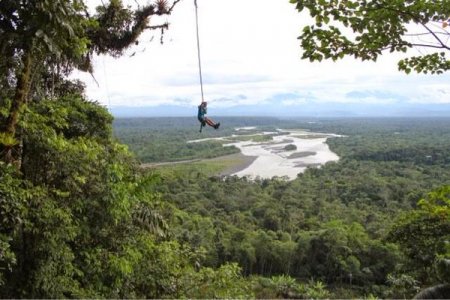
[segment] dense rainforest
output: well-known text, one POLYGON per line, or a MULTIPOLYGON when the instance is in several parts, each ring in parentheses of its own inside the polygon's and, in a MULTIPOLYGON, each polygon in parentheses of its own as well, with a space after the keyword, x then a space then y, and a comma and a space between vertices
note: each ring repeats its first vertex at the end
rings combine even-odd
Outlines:
POLYGON ((180 298, 249 297, 253 295, 249 285, 243 281, 238 264, 231 263, 212 268, 199 264, 201 253, 187 244, 178 241, 170 235, 170 215, 175 214, 176 208, 166 203, 155 191, 155 176, 140 173, 137 162, 123 145, 119 144, 112 134, 112 117, 105 108, 87 99, 81 82, 68 78, 73 70, 93 72, 93 56, 106 54, 118 57, 131 46, 139 42, 139 37, 145 30, 166 30, 169 23, 158 24, 150 23, 151 17, 168 15, 180 0, 170 1, 160 0, 134 9, 124 6, 121 0, 114 0, 103 3, 92 13, 83 0, 22 1, 2 0, 0 6, 0 298, 180 298))
MULTIPOLYGON (((309 284, 309 289, 317 288, 313 298, 333 297, 344 298, 371 296, 386 298, 412 297, 420 288, 448 281, 448 259, 450 226, 449 213, 449 158, 450 142, 448 128, 450 119, 362 119, 284 120, 261 118, 246 119, 244 125, 234 118, 223 118, 222 123, 234 126, 260 126, 266 130, 277 128, 301 128, 317 132, 340 134, 344 137, 328 139, 329 146, 340 156, 339 162, 328 163, 320 168, 310 168, 292 181, 281 178, 251 180, 234 176, 217 177, 206 161, 149 170, 160 177, 160 184, 155 188, 163 198, 184 212, 172 227, 173 237, 205 252, 202 264, 214 267, 230 262, 238 262, 244 275, 256 281, 256 296, 260 298, 281 296, 304 297, 306 288, 301 284, 309 284)), ((178 143, 197 137, 195 120, 177 118, 172 120, 152 119, 119 119, 115 124, 115 133, 128 141, 137 140, 130 147, 142 147, 159 139, 158 147, 164 152, 174 144, 166 137, 179 135, 178 143), (168 123, 185 125, 173 128, 168 123), (157 132, 166 136, 161 139, 157 138, 157 132)), ((181 153, 190 148, 189 142, 177 148, 181 153)), ((206 135, 217 136, 218 132, 210 131, 206 135)), ((209 142, 204 142, 206 152, 209 142)), ((229 135, 229 129, 223 135, 229 135)))
POLYGON ((90 14, 83 0, 63 1, 1 0, 0 8, 0 298, 376 298, 410 298, 423 288, 449 282, 450 188, 448 119, 390 119, 282 120, 262 118, 224 118, 222 131, 204 131, 203 137, 233 133, 236 126, 256 126, 260 129, 299 128, 345 135, 328 141, 330 146, 342 159, 318 168, 310 168, 291 181, 281 178, 251 180, 234 176, 218 176, 221 167, 207 161, 146 169, 140 163, 214 158, 239 151, 233 147, 223 147, 221 142, 186 143, 199 135, 195 119, 113 119, 106 108, 86 98, 83 84, 67 77, 75 69, 92 72, 92 58, 99 53, 117 57, 134 44, 144 30, 167 29, 168 24, 149 24, 151 16, 169 15, 178 1, 160 0, 134 10, 123 6, 120 0, 111 0, 90 14))

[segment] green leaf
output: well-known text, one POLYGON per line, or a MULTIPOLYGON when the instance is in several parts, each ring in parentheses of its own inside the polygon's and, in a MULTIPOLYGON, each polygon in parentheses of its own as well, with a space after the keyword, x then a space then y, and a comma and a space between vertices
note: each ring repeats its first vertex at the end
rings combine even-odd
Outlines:
POLYGON ((2 132, 1 134, 0 132, 0 144, 6 146, 10 146, 8 147, 14 146, 18 144, 18 141, 10 134, 2 132))

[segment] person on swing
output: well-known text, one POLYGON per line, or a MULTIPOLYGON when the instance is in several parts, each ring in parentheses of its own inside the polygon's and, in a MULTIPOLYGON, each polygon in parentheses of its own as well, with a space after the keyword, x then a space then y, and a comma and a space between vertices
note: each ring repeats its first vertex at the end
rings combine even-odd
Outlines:
POLYGON ((220 123, 216 123, 212 120, 205 116, 207 112, 207 102, 203 101, 202 102, 198 107, 198 119, 201 124, 200 128, 200 132, 202 132, 202 128, 207 124, 215 129, 218 129, 220 125, 220 123))

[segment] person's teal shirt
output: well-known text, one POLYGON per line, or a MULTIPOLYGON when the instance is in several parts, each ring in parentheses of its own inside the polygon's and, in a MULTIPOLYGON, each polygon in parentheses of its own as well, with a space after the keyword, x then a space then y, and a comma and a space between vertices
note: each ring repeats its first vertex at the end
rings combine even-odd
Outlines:
POLYGON ((207 110, 205 106, 201 105, 199 105, 198 108, 198 120, 200 121, 204 121, 204 118, 207 112, 207 110))

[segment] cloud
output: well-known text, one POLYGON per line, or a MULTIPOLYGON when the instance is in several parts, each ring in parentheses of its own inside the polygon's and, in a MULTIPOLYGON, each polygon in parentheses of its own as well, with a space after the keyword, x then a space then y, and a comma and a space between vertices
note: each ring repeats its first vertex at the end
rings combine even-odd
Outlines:
POLYGON ((304 104, 308 102, 309 101, 314 100, 317 98, 310 92, 302 94, 297 92, 288 92, 286 93, 278 93, 273 95, 266 99, 267 101, 271 102, 275 102, 280 104, 284 106, 292 106, 304 104))
POLYGON ((237 94, 239 95, 234 95, 226 97, 214 98, 213 98, 208 102, 214 103, 214 106, 219 107, 233 107, 246 105, 250 105, 255 104, 248 101, 248 97, 247 96, 242 94, 237 94))
MULTIPOLYGON (((171 104, 181 106, 192 106, 192 99, 188 98, 174 98, 171 104)), ((165 104, 167 104, 166 102, 165 104)))
MULTIPOLYGON (((203 85, 224 85, 243 84, 263 82, 266 82, 270 80, 270 77, 266 75, 246 74, 225 74, 216 73, 212 74, 203 74, 203 85)), ((194 72, 187 74, 180 74, 172 75, 167 78, 163 78, 161 81, 162 84, 174 87, 187 86, 192 86, 199 85, 199 74, 194 72)))
MULTIPOLYGON (((205 99, 215 106, 239 110, 240 106, 251 106, 277 104, 277 108, 290 112, 295 111, 295 106, 325 106, 330 103, 355 105, 359 104, 450 103, 450 73, 438 76, 426 75, 404 74, 397 71, 397 62, 400 57, 395 55, 384 55, 375 62, 362 62, 349 58, 334 62, 311 63, 300 59, 301 51, 297 37, 308 18, 297 13, 294 6, 287 1, 271 0, 210 0, 199 3, 201 48, 205 99)), ((87 84, 87 93, 90 98, 107 105, 148 106, 174 105, 182 107, 199 105, 201 94, 199 84, 197 54, 193 2, 181 0, 168 20, 172 24, 166 33, 164 46, 158 43, 158 32, 152 32, 142 36, 140 45, 129 51, 137 53, 133 57, 125 56, 119 59, 101 56, 95 58, 95 76, 98 86, 89 74, 79 75, 87 84), (156 37, 153 42, 149 42, 152 36, 156 37)), ((136 0, 124 0, 125 4, 136 5, 136 0)), ((89 0, 90 3, 102 4, 100 0, 89 0)))
POLYGON ((418 93, 411 97, 410 103, 419 103, 450 104, 450 87, 448 84, 438 83, 434 84, 427 84, 421 85, 418 89, 418 93))
POLYGON ((399 102, 403 102, 408 100, 407 96, 396 93, 394 93, 388 90, 355 90, 345 94, 346 98, 358 100, 359 102, 370 103, 376 103, 383 104, 399 102))

